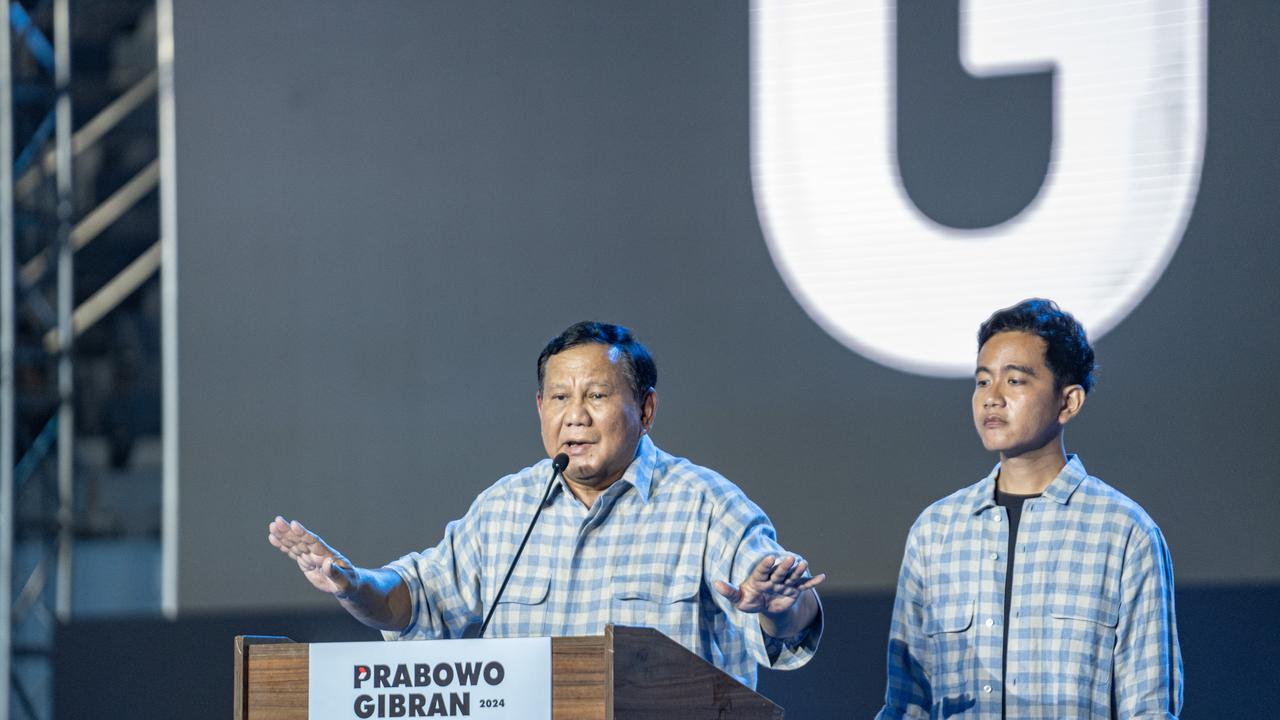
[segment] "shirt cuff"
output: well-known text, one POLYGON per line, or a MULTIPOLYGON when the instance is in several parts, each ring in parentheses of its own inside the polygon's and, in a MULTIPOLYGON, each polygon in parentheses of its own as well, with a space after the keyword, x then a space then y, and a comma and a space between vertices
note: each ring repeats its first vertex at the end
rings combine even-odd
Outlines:
POLYGON ((384 568, 395 571, 406 584, 410 598, 410 619, 406 627, 399 631, 380 631, 383 639, 389 641, 398 640, 417 636, 421 634, 418 630, 419 609, 422 585, 415 568, 405 566, 405 561, 401 560, 385 565, 384 568))
POLYGON ((787 638, 775 638, 760 631, 768 658, 767 666, 776 670, 788 670, 800 667, 807 663, 815 654, 820 641, 824 625, 823 613, 821 603, 815 594, 818 603, 817 612, 813 621, 797 634, 787 638))

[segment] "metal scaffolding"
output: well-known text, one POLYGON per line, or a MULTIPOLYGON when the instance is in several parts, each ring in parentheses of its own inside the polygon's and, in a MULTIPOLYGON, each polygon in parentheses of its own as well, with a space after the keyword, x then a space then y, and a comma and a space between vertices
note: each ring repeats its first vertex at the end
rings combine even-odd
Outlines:
MULTIPOLYGON (((159 272, 163 255, 172 262, 172 248, 163 252, 158 227, 152 244, 89 294, 77 269, 76 255, 160 186, 161 163, 157 158, 82 212, 77 212, 74 168, 80 158, 136 111, 155 99, 161 77, 153 70, 75 129, 72 86, 73 19, 69 0, 42 0, 28 5, 16 0, 8 3, 8 23, 0 41, 0 679, 0 719, 50 716, 54 625, 74 617, 72 586, 75 543, 84 526, 78 515, 76 492, 82 469, 77 457, 76 340, 159 272), (44 394, 19 391, 19 372, 45 382, 44 394), (32 417, 39 418, 40 431, 17 437, 21 422, 32 417), (15 111, 15 94, 21 92, 28 122, 15 111)), ((149 6, 171 16, 168 1, 149 6)), ((165 63, 166 81, 171 89, 171 62, 165 63)), ((168 148, 172 170, 171 113, 168 148)))
POLYGON ((14 527, 13 493, 15 412, 14 403, 15 297, 14 288, 14 270, 15 266, 12 168, 13 148, 12 78, 10 33, 7 27, 0 35, 0 687, 0 720, 8 720, 10 704, 9 679, 12 675, 12 631, 10 619, 12 615, 12 582, 14 527))

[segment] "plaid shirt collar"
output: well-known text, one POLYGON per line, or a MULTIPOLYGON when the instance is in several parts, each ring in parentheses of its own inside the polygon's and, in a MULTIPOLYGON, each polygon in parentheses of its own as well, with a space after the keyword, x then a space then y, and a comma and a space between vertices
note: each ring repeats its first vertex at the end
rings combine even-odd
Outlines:
MULTIPOLYGON (((1063 505, 1067 504, 1076 490, 1088 475, 1081 460, 1074 454, 1068 454, 1067 463, 1044 491, 1041 496, 1063 505)), ((998 462, 988 475, 981 481, 970 489, 964 503, 971 513, 976 515, 995 505, 995 483, 1001 466, 998 462)))
MULTIPOLYGON (((609 501, 615 500, 626 492, 627 486, 635 487, 637 497, 646 505, 651 498, 653 478, 657 468, 657 449, 647 433, 640 438, 635 457, 621 478, 608 488, 603 495, 609 501)), ((552 496, 561 491, 569 491, 564 479, 561 475, 552 491, 552 496)), ((551 460, 544 460, 547 474, 551 472, 551 460)))

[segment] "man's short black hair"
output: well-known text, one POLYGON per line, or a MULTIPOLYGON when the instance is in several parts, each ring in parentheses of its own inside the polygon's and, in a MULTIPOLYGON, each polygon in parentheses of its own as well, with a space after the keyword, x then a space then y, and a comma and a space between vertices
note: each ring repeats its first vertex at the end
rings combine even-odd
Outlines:
POLYGON ((1071 314, 1060 309, 1054 301, 1040 298, 1033 298, 994 312, 980 327, 978 333, 978 347, 979 351, 991 337, 999 333, 1011 331, 1025 332, 1043 338, 1046 343, 1045 360, 1055 379, 1056 389, 1079 384, 1087 393, 1094 387, 1095 355, 1083 327, 1071 314))
POLYGON ((618 348, 624 359, 622 368, 638 404, 643 404, 645 398, 649 392, 656 389, 657 375, 656 365, 648 350, 636 339, 629 329, 616 325, 591 321, 585 321, 574 324, 549 341, 538 357, 537 366, 538 392, 542 393, 547 358, 573 347, 592 343, 605 345, 618 348))

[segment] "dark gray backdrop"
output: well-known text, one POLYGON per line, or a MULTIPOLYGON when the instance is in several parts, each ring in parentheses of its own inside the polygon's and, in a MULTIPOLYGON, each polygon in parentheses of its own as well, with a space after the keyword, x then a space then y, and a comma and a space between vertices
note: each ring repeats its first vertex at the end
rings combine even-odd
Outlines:
MULTIPOLYGON (((492 480, 541 457, 533 404, 535 355, 546 338, 580 318, 600 318, 633 325, 656 353, 661 370, 657 441, 723 472, 771 512, 784 541, 831 575, 823 594, 828 625, 819 657, 799 672, 763 674, 760 687, 796 717, 870 717, 878 706, 892 586, 907 527, 926 503, 985 474, 991 464, 969 424, 968 381, 925 379, 880 367, 845 349, 816 327, 786 291, 768 256, 753 206, 749 170, 748 5, 744 2, 196 2, 176 1, 181 485, 179 620, 83 620, 58 628, 55 707, 59 718, 98 716, 103 707, 128 707, 134 717, 226 717, 233 634, 281 632, 306 642, 373 637, 315 592, 265 540, 265 524, 276 513, 302 517, 360 563, 377 563, 428 544, 492 480)), ((1263 717, 1280 702, 1271 668, 1280 643, 1271 628, 1280 609, 1277 371, 1277 149, 1280 5, 1266 0, 1234 0, 1210 6, 1208 135, 1200 194, 1180 249, 1146 300, 1098 345, 1103 381, 1067 437, 1092 470, 1141 502, 1164 528, 1175 560, 1189 718, 1263 717)), ((1033 194, 1048 128, 1046 77, 980 83, 959 74, 954 57, 956 3, 910 0, 900 9, 902 165, 910 194, 935 218, 966 227, 1000 220, 1033 194), (957 132, 987 168, 959 166, 957 132)))
MULTIPOLYGON (((856 355, 822 332, 790 296, 769 258, 753 205, 749 169, 748 7, 746 3, 386 2, 176 3, 180 339, 180 607, 189 610, 324 603, 264 541, 265 523, 276 513, 302 518, 360 563, 377 563, 432 543, 484 485, 541 457, 534 410, 534 359, 544 340, 576 319, 597 318, 631 325, 655 352, 660 367, 658 444, 724 472, 770 512, 784 540, 830 574, 829 590, 891 588, 909 523, 926 503, 985 474, 993 460, 981 450, 968 418, 969 381, 928 379, 887 369, 856 355)), ((1166 530, 1181 584, 1280 580, 1277 381, 1276 357, 1275 47, 1260 30, 1277 12, 1260 2, 1215 7, 1211 19, 1208 138, 1201 191, 1181 247, 1160 282, 1125 322, 1098 342, 1102 384, 1067 437, 1090 469, 1141 502, 1166 530)), ((955 4, 909 3, 902 8, 903 124, 912 124, 908 180, 921 203, 959 223, 995 212, 1019 189, 1006 178, 988 192, 990 204, 952 202, 957 174, 922 172, 930 157, 953 158, 954 133, 929 133, 942 101, 973 128, 1006 128, 972 141, 991 143, 1016 128, 1028 149, 1049 138, 1044 78, 1006 87, 1009 103, 984 102, 953 66, 955 4), (1025 112, 1025 123, 994 122, 1008 112, 1025 112)), ((1011 178, 1027 178, 1025 164, 1007 154, 1011 178)))

